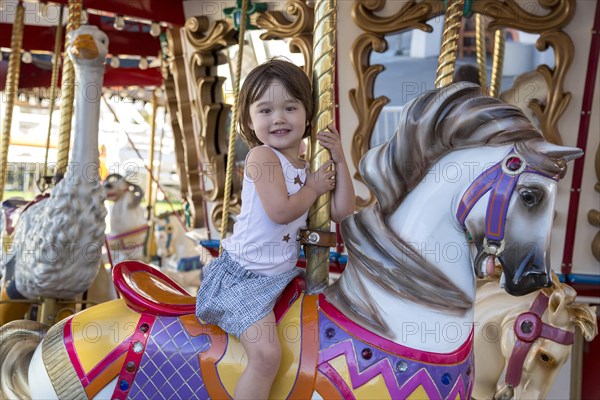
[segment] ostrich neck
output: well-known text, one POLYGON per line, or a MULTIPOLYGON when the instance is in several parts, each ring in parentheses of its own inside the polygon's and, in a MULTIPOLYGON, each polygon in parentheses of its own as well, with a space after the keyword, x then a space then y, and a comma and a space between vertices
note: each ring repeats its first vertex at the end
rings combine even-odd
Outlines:
POLYGON ((74 141, 72 151, 72 162, 75 169, 82 168, 85 174, 91 174, 93 169, 97 172, 98 158, 99 160, 98 141, 98 128, 100 112, 100 102, 101 98, 104 69, 104 65, 87 65, 83 66, 79 65, 75 62, 75 67, 77 82, 75 89, 76 93, 75 102, 75 124, 74 141), (95 164, 96 168, 89 168, 89 164, 95 164))

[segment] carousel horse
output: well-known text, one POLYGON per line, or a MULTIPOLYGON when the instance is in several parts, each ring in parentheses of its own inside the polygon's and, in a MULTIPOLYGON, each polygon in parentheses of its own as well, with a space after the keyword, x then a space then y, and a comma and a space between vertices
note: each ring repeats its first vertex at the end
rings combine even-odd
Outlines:
POLYGON ((114 203, 109 207, 110 225, 110 233, 106 237, 113 265, 126 259, 133 260, 145 260, 144 248, 148 233, 148 225, 144 210, 140 204, 144 196, 144 191, 140 186, 128 181, 122 176, 118 174, 110 174, 103 183, 107 198, 114 203))
POLYGON ((104 203, 105 197, 98 174, 98 125, 100 109, 100 99, 108 42, 108 37, 95 26, 83 26, 69 35, 66 48, 74 66, 76 77, 76 93, 74 139, 71 157, 64 177, 47 196, 34 203, 28 204, 15 223, 11 237, 12 243, 2 250, 2 256, 4 280, 2 298, 18 299, 23 298, 73 298, 85 291, 92 283, 97 274, 104 237, 106 210, 104 203))
POLYGON ((169 212, 161 215, 155 220, 155 236, 157 247, 157 253, 161 261, 160 265, 163 272, 180 285, 184 287, 189 293, 196 293, 200 285, 201 269, 211 258, 207 250, 199 250, 198 241, 198 237, 207 236, 201 232, 205 229, 196 230, 193 238, 188 235, 180 215, 173 212, 169 212))
POLYGON ((475 306, 475 365, 477 365, 473 394, 474 399, 545 399, 559 371, 569 357, 574 339, 574 333, 577 327, 586 341, 592 341, 598 331, 595 308, 587 305, 575 303, 576 291, 569 286, 561 283, 555 277, 553 288, 545 289, 520 297, 509 296, 499 285, 497 281, 488 282, 477 290, 477 296, 475 306), (505 371, 504 383, 498 384, 502 371, 505 371))
MULTIPOLYGON (((279 335, 283 357, 270 398, 404 398, 469 399, 473 386, 473 360, 475 279, 497 261, 502 265, 508 294, 523 295, 553 284, 547 257, 557 181, 564 174, 567 161, 582 155, 581 150, 549 144, 518 108, 481 94, 476 84, 459 83, 418 96, 404 107, 397 132, 389 142, 368 151, 360 163, 361 174, 375 194, 378 202, 343 220, 342 231, 350 258, 340 278, 319 295, 305 294, 301 278, 296 278, 285 290, 273 310, 278 324, 267 332, 247 331, 247 341, 260 334, 279 335), (478 251, 474 264, 469 248, 472 242, 478 251)), ((232 398, 237 381, 247 362, 240 341, 195 317, 195 299, 160 271, 135 260, 116 265, 112 276, 122 298, 87 309, 53 326, 33 353, 8 354, 6 358, 32 357, 29 366, 29 392, 20 395, 36 398, 232 398)), ((5 366, 0 359, 3 382, 26 380, 26 365, 5 366)), ((0 355, 12 336, 10 324, 0 331, 0 355)), ((20 340, 27 340, 26 328, 19 330, 20 340)))

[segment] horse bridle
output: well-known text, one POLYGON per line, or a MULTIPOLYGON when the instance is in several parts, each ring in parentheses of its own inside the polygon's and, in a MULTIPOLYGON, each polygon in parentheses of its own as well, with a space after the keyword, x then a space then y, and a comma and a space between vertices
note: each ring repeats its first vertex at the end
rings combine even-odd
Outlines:
POLYGON ((522 173, 533 173, 556 180, 555 178, 541 172, 527 165, 525 159, 513 148, 504 159, 485 170, 472 182, 462 197, 455 216, 461 225, 466 230, 465 220, 474 206, 487 192, 491 191, 487 206, 485 223, 486 229, 482 250, 478 256, 475 265, 477 276, 481 278, 484 274, 480 267, 481 261, 490 256, 497 257, 501 255, 505 248, 504 236, 507 212, 509 204, 519 178, 522 173))
POLYGON ((509 387, 514 388, 518 386, 521 380, 522 372, 525 359, 535 340, 541 337, 563 345, 572 345, 574 342, 574 333, 550 325, 542 322, 541 318, 547 307, 550 299, 542 293, 539 293, 529 310, 519 315, 516 319, 514 326, 514 330, 516 337, 516 341, 508 362, 505 378, 505 382, 509 387))

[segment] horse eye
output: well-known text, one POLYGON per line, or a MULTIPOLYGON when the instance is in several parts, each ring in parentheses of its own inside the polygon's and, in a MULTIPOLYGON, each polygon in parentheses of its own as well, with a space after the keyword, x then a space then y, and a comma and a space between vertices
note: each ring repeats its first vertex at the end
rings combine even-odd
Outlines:
POLYGON ((520 197, 525 206, 532 207, 537 204, 542 200, 543 196, 543 191, 539 189, 533 188, 520 188, 519 193, 520 197))
POLYGON ((539 354, 539 356, 542 362, 545 364, 549 366, 553 364, 553 360, 551 356, 546 353, 542 351, 539 354))

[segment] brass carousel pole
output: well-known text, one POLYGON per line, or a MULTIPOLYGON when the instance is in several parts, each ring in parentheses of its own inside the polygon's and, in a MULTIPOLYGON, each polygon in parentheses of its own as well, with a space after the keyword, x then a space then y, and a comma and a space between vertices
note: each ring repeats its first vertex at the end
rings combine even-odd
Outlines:
POLYGON ((495 97, 499 97, 500 93, 504 57, 505 41, 505 32, 501 29, 497 29, 495 33, 494 44, 494 49, 492 70, 490 86, 490 96, 495 97))
MULTIPOLYGON (((59 130, 59 140, 55 171, 55 178, 58 182, 64 175, 67 166, 69 153, 73 110, 74 97, 75 73, 73 65, 67 54, 63 55, 63 65, 61 91, 61 112, 59 130)), ((66 30, 66 34, 74 30, 78 29, 80 25, 82 0, 69 0, 69 15, 66 30)), ((64 45, 66 50, 67 43, 64 45)))
POLYGON ((11 53, 9 59, 5 89, 6 95, 6 114, 3 122, 1 142, 0 143, 0 200, 2 200, 4 195, 4 189, 7 175, 8 161, 8 151, 10 142, 12 119, 14 103, 17 94, 20 71, 21 53, 23 37, 24 19, 24 14, 25 10, 23 5, 20 1, 17 6, 12 32, 11 41, 11 53))
MULTIPOLYGON (((329 151, 318 143, 316 136, 319 131, 326 130, 328 125, 335 121, 334 98, 335 56, 336 37, 335 32, 337 20, 336 10, 337 4, 336 0, 318 0, 315 5, 313 42, 313 95, 315 103, 315 113, 312 124, 312 132, 310 142, 310 167, 313 172, 331 158, 329 151)), ((308 244, 305 246, 307 262, 306 274, 307 292, 312 294, 321 292, 327 287, 329 274, 329 248, 308 244)), ((330 231, 330 191, 318 198, 309 211, 308 218, 308 230, 330 231)))
POLYGON ((441 45, 435 84, 435 88, 441 88, 447 86, 452 83, 455 68, 458 43, 462 21, 464 5, 464 0, 449 0, 445 18, 441 45))
MULTIPOLYGON (((156 243, 154 239, 154 213, 153 209, 154 205, 153 200, 153 189, 154 181, 153 177, 154 171, 154 163, 156 123, 158 104, 156 90, 154 90, 152 96, 152 113, 150 141, 149 162, 147 188, 147 220, 149 224, 149 228, 147 238, 145 245, 145 257, 150 261, 157 251, 156 247, 156 243)), ((157 176, 157 181, 161 176, 157 176)))
MULTIPOLYGON (((221 222, 220 239, 221 244, 226 237, 229 224, 229 209, 233 182, 235 142, 236 138, 236 123, 239 111, 238 107, 241 75, 243 52, 245 40, 245 35, 247 22, 248 6, 249 0, 243 0, 241 4, 238 37, 238 53, 236 63, 236 74, 234 82, 234 107, 233 107, 229 133, 229 137, 226 168, 226 180, 224 190, 223 209, 221 222)), ((219 254, 223 249, 220 243, 219 254)))
POLYGON ((486 57, 486 47, 485 38, 486 40, 484 21, 482 14, 477 13, 475 16, 476 24, 476 57, 479 70, 479 84, 483 89, 487 88, 487 80, 486 57))

